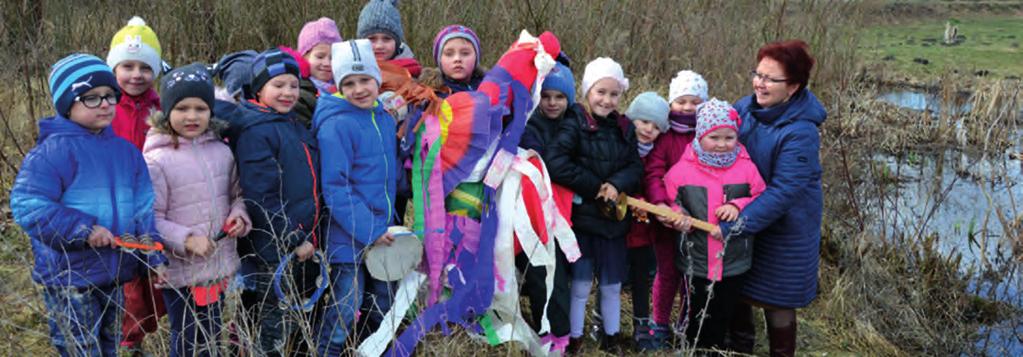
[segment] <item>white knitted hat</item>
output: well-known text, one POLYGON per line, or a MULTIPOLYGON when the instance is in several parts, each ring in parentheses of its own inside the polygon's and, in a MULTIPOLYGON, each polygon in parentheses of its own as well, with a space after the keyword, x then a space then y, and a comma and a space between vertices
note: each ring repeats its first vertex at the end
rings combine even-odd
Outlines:
POLYGON ((611 78, 618 82, 621 87, 623 92, 629 88, 629 80, 625 76, 621 65, 610 58, 604 57, 599 57, 588 63, 585 68, 582 80, 582 90, 583 96, 587 95, 590 88, 598 81, 605 78, 611 78))
POLYGON ((670 83, 669 90, 669 97, 668 101, 672 102, 679 97, 689 95, 698 97, 703 101, 708 101, 708 85, 704 78, 698 73, 688 70, 684 70, 677 73, 670 83))

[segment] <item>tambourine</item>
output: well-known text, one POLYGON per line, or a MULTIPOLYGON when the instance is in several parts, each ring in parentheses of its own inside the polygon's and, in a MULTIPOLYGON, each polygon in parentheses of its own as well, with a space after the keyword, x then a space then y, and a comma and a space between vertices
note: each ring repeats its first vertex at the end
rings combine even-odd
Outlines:
POLYGON ((307 299, 289 305, 289 301, 294 300, 288 298, 281 285, 282 278, 286 268, 290 262, 295 256, 294 252, 290 253, 281 260, 274 274, 272 283, 274 291, 283 309, 288 309, 308 312, 312 310, 327 288, 329 279, 329 262, 321 251, 316 250, 311 259, 319 265, 320 271, 316 279, 316 289, 312 295, 307 299))
POLYGON ((365 255, 365 264, 371 276, 377 280, 386 281, 399 281, 420 265, 423 254, 423 245, 415 233, 403 226, 390 226, 387 231, 394 237, 394 242, 390 245, 373 245, 368 248, 365 255))

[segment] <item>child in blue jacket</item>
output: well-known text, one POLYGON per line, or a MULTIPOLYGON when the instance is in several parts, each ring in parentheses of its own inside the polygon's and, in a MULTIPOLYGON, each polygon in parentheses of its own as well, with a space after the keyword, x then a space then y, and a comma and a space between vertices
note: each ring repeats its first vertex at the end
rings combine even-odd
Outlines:
POLYGON ((35 262, 32 274, 33 280, 42 286, 52 342, 60 355, 116 356, 121 328, 118 320, 123 300, 121 285, 147 269, 161 270, 167 260, 159 251, 142 256, 141 251, 130 253, 115 245, 115 237, 149 237, 155 242, 162 242, 155 227, 153 209, 154 196, 147 167, 139 150, 127 141, 116 136, 110 127, 121 94, 112 70, 98 57, 84 54, 73 54, 52 65, 48 83, 57 115, 40 120, 38 144, 25 157, 11 193, 11 207, 15 220, 30 237, 35 262))
POLYGON ((331 216, 327 234, 326 251, 331 264, 330 279, 332 298, 327 305, 319 335, 318 349, 321 355, 334 356, 342 354, 364 291, 370 289, 380 310, 386 311, 390 304, 387 284, 368 277, 362 264, 364 250, 374 244, 390 244, 394 238, 386 231, 392 222, 397 173, 395 121, 378 100, 381 75, 369 40, 362 39, 334 44, 332 50, 332 69, 340 91, 334 95, 321 97, 313 118, 313 124, 324 155, 321 168, 324 197, 331 216))
MULTIPOLYGON (((253 228, 247 237, 237 242, 245 284, 242 296, 243 306, 256 323, 258 344, 261 350, 258 354, 283 355, 286 339, 294 330, 286 319, 271 285, 275 270, 286 255, 293 253, 300 263, 293 269, 301 273, 318 271, 301 264, 309 264, 318 243, 320 199, 318 188, 319 151, 314 135, 296 119, 292 110, 299 99, 299 66, 292 56, 274 48, 254 56, 251 66, 250 99, 237 105, 221 101, 215 102, 214 115, 229 122, 225 136, 236 158, 240 184, 253 228)), ((298 276, 296 283, 302 291, 309 284, 306 276, 298 276)))

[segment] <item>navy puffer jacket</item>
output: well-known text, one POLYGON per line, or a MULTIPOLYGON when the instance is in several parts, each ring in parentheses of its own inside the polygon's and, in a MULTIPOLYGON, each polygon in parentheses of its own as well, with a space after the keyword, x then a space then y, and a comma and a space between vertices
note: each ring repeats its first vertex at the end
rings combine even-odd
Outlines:
POLYGON ((315 136, 305 125, 294 119, 293 113, 281 114, 268 107, 248 102, 239 105, 218 101, 215 106, 215 115, 229 122, 229 126, 224 135, 236 158, 243 195, 253 226, 251 233, 238 242, 239 255, 245 260, 258 259, 257 264, 275 265, 287 254, 306 241, 318 244, 321 198, 318 186, 319 152, 315 136))
MULTIPOLYGON (((797 308, 806 306, 817 296, 819 257, 823 203, 821 182, 822 170, 819 157, 820 143, 819 126, 825 121, 827 114, 824 107, 808 89, 802 89, 793 95, 788 102, 769 108, 760 107, 753 96, 746 96, 734 104, 742 119, 740 138, 767 185, 766 190, 742 211, 739 219, 742 233, 754 233, 754 253, 752 266, 747 275, 743 294, 756 301, 783 308, 797 308)), ((730 232, 733 222, 725 222, 720 225, 722 232, 730 232)))

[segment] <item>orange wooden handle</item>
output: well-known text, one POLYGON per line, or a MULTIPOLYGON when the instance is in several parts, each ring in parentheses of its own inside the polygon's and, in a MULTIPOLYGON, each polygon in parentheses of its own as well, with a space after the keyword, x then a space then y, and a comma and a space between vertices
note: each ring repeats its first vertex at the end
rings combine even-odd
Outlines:
POLYGON ((154 244, 150 245, 139 243, 125 242, 119 237, 114 237, 115 245, 125 248, 142 250, 163 251, 164 249, 162 243, 158 242, 154 242, 154 244))

